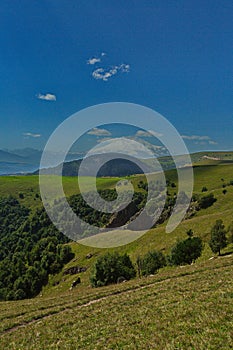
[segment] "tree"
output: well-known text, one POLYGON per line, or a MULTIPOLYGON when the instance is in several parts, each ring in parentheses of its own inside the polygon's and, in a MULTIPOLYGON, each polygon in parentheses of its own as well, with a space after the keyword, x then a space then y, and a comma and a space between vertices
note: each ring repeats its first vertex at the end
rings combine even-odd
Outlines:
POLYGON ((140 262, 140 266, 138 263, 138 270, 140 267, 140 273, 147 276, 148 275, 156 273, 159 269, 165 266, 166 266, 166 259, 162 252, 152 251, 150 252, 149 252, 141 259, 136 261, 138 262, 136 263, 140 262))
POLYGON ((141 278, 142 274, 142 258, 139 256, 137 256, 136 262, 138 274, 139 278, 141 278))
POLYGON ((47 215, 44 209, 38 209, 30 218, 28 209, 21 205, 18 200, 11 196, 6 198, 0 198, 0 300, 15 300, 33 297, 39 293, 41 289, 48 281, 48 275, 51 273, 57 273, 63 266, 67 262, 74 256, 69 246, 63 246, 64 243, 68 242, 68 238, 66 237, 55 228, 47 215))
POLYGON ((72 251, 71 247, 67 245, 59 245, 57 248, 57 249, 61 263, 64 264, 68 263, 71 259, 73 259, 75 255, 72 251))
POLYGON ((221 249, 222 249, 227 246, 227 242, 226 233, 225 227, 222 220, 216 220, 215 225, 212 227, 211 232, 211 238, 209 242, 209 245, 213 253, 218 253, 220 256, 221 254, 221 249))
POLYGON ((128 255, 126 254, 120 255, 116 251, 112 253, 108 253, 104 255, 99 257, 96 262, 93 273, 91 276, 90 280, 93 287, 105 286, 106 285, 116 283, 118 279, 123 277, 124 279, 128 280, 136 276, 136 272, 132 263, 128 255))
MULTIPOLYGON (((194 262, 197 258, 201 256, 202 251, 204 247, 202 240, 198 237, 192 237, 192 236, 184 240, 178 241, 177 241, 176 245, 172 248, 170 257, 169 258, 171 264, 174 265, 190 264, 194 262)), ((186 233, 189 234, 194 233, 189 231, 186 233)))
POLYGON ((229 243, 233 243, 233 223, 232 221, 228 228, 228 230, 227 230, 230 236, 229 239, 229 243))
POLYGON ((207 195, 202 197, 199 202, 199 205, 201 209, 205 209, 211 206, 216 200, 216 199, 213 194, 214 193, 211 193, 207 195))

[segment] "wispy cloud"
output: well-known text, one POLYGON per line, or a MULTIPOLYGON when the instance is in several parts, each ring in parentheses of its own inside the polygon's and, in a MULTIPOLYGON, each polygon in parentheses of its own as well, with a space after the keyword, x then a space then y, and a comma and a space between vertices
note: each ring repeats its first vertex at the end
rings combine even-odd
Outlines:
POLYGON ((89 153, 95 155, 93 154, 110 153, 121 153, 125 154, 125 150, 127 149, 127 153, 130 153, 131 156, 139 157, 144 158, 148 158, 148 154, 150 151, 145 148, 142 144, 134 142, 134 143, 130 142, 130 140, 125 139, 127 138, 119 137, 121 138, 117 138, 106 140, 103 142, 99 143, 96 147, 92 149, 89 153))
POLYGON ((98 137, 97 143, 99 143, 107 141, 114 139, 115 138, 109 137, 105 136, 107 137, 99 138, 98 137))
POLYGON ((89 135, 102 136, 111 136, 111 132, 107 131, 109 130, 98 128, 95 128, 91 129, 88 133, 89 135))
POLYGON ((150 137, 154 136, 155 137, 160 137, 164 135, 153 130, 147 130, 149 131, 142 130, 138 130, 135 136, 138 137, 150 137))
POLYGON ((101 140, 98 145, 89 152, 89 154, 112 153, 116 153, 129 154, 137 158, 149 158, 153 155, 157 155, 164 154, 164 148, 160 146, 156 146, 149 143, 145 141, 139 142, 131 138, 119 137, 121 138, 106 138, 101 140))
MULTIPOLYGON (((89 58, 87 61, 87 64, 91 65, 95 65, 97 63, 101 62, 101 58, 99 57, 91 57, 93 58, 89 58)), ((103 57, 107 54, 106 53, 102 52, 100 56, 103 57)))
POLYGON ((92 57, 94 58, 90 58, 87 62, 87 64, 92 65, 97 64, 95 63, 101 62, 101 59, 100 58, 92 57))
POLYGON ((217 145, 217 142, 211 139, 209 136, 205 135, 204 136, 198 135, 182 135, 182 138, 187 140, 194 141, 195 141, 195 144, 199 144, 204 145, 206 144, 217 145))
POLYGON ((99 80, 107 81, 113 76, 120 72, 124 73, 128 73, 130 70, 130 65, 128 64, 123 64, 119 65, 116 65, 112 67, 107 69, 103 68, 98 68, 92 72, 92 75, 94 79, 99 80))
POLYGON ((210 137, 208 136, 192 135, 182 135, 183 140, 184 139, 191 140, 197 140, 201 141, 206 140, 204 141, 209 140, 210 140, 210 137))
MULTIPOLYGON (((145 147, 155 155, 164 155, 168 152, 166 152, 166 148, 160 145, 155 145, 149 142, 144 140, 145 139, 140 138, 140 141, 137 137, 133 136, 127 136, 125 137, 116 138, 108 137, 104 137, 97 140, 99 141, 97 141, 99 145, 104 143, 107 144, 104 142, 108 141, 110 142, 114 140, 123 140, 124 143, 126 139, 128 139, 136 142, 139 148, 143 147, 143 146, 145 147)), ((98 146, 98 152, 99 150, 101 146, 98 146)), ((122 145, 118 144, 120 145, 118 146, 122 148, 122 145)), ((123 144, 123 147, 125 147, 125 144, 123 144)), ((128 149, 127 149, 128 151, 130 150, 128 149)))
POLYGON ((56 95, 50 93, 44 94, 38 93, 40 94, 36 95, 38 99, 49 101, 56 101, 56 95))
POLYGON ((28 137, 37 138, 41 137, 41 134, 31 133, 32 132, 27 132, 22 134, 24 135, 22 136, 28 137))

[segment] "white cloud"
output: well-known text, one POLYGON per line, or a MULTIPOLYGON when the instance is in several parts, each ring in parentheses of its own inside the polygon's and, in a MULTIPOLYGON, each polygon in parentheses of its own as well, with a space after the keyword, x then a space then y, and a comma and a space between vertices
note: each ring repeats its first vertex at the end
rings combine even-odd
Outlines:
POLYGON ((166 150, 163 146, 159 145, 155 145, 149 142, 144 140, 145 139, 138 139, 133 137, 130 139, 137 141, 138 143, 138 141, 147 148, 151 151, 156 154, 161 151, 165 151, 166 150))
POLYGON ((102 136, 110 136, 111 134, 108 130, 99 128, 95 128, 91 129, 88 133, 89 135, 102 136))
POLYGON ((114 153, 129 154, 137 158, 148 158, 152 157, 153 154, 150 149, 146 148, 143 144, 123 137, 118 138, 110 139, 109 139, 100 143, 94 148, 89 151, 89 155, 99 154, 104 153, 114 153))
POLYGON ((122 71, 123 72, 127 72, 127 74, 130 70, 130 65, 128 64, 120 64, 122 65, 118 66, 118 69, 122 71))
POLYGON ((105 137, 98 140, 98 147, 97 145, 93 152, 94 153, 115 152, 120 153, 131 152, 131 154, 135 156, 139 156, 143 158, 147 158, 143 152, 145 151, 145 147, 151 155, 153 153, 154 156, 165 155, 166 151, 166 149, 162 146, 152 144, 148 142, 143 139, 138 139, 132 136, 126 136, 128 137, 113 138, 109 137, 105 137), (136 144, 136 149, 131 149, 131 148, 132 144, 133 145, 134 148, 136 144), (134 141, 134 143, 130 144, 130 141, 134 141), (129 143, 126 141, 129 140, 129 143), (110 148, 113 147, 112 149, 110 148))
POLYGON ((22 134, 27 137, 37 138, 41 137, 41 134, 31 133, 32 132, 27 132, 22 134))
POLYGON ((103 51, 100 55, 100 57, 93 57, 88 59, 87 62, 87 64, 91 65, 95 65, 97 63, 101 62, 101 58, 99 58, 102 57, 106 56, 106 53, 104 52, 103 51))
POLYGON ((206 135, 202 136, 198 135, 182 135, 182 138, 187 140, 194 141, 195 141, 195 144, 204 145, 208 144, 213 145, 217 145, 218 143, 210 138, 210 137, 206 135))
POLYGON ((99 68, 94 71, 93 71, 92 75, 94 79, 99 80, 108 81, 109 78, 117 73, 118 72, 114 69, 109 69, 111 70, 107 71, 102 68, 99 68))
POLYGON ((154 136, 158 138, 159 137, 163 136, 162 134, 157 132, 153 130, 147 130, 149 131, 142 130, 138 130, 135 136, 138 137, 150 137, 154 136))
POLYGON ((56 101, 56 95, 50 93, 44 94, 39 93, 37 96, 38 99, 49 101, 56 101))
POLYGON ((97 143, 99 143, 111 140, 114 138, 111 137, 102 137, 104 138, 99 138, 97 141, 97 143))
POLYGON ((182 135, 183 140, 184 139, 191 140, 206 141, 210 140, 210 137, 208 136, 190 135, 182 135))
POLYGON ((128 64, 122 64, 117 66, 118 65, 111 67, 113 68, 106 69, 102 68, 98 68, 92 72, 92 75, 94 79, 98 80, 109 81, 107 80, 118 73, 118 72, 127 73, 130 71, 130 65, 128 64))
POLYGON ((100 58, 92 57, 94 58, 89 58, 91 59, 87 60, 87 64, 92 65, 96 64, 97 63, 101 62, 101 59, 100 58))

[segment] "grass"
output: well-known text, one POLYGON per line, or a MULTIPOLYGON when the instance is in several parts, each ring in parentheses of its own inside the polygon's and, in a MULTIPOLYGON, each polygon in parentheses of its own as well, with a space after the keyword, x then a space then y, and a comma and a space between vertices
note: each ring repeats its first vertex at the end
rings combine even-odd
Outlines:
POLYGON ((206 262, 180 268, 171 268, 160 272, 155 276, 134 280, 123 284, 88 290, 77 288, 54 297, 40 297, 30 300, 0 303, 1 317, 1 330, 0 343, 2 349, 148 349, 230 349, 232 342, 233 283, 232 276, 232 270, 233 256, 226 256, 206 262))
MULTIPOLYGON (((40 197, 37 196, 40 194, 39 183, 39 177, 36 175, 30 175, 28 176, 0 176, 0 196, 6 196, 11 195, 15 197, 19 200, 21 204, 31 208, 33 210, 40 206, 41 206, 41 202, 40 197), (20 198, 20 194, 23 194, 23 198, 20 198)), ((63 185, 66 196, 70 196, 79 193, 78 181, 76 177, 63 177, 63 185)), ((115 184, 119 179, 117 178, 97 178, 97 188, 102 189, 113 188, 115 184)), ((49 176, 45 175, 49 183, 53 184, 53 176, 49 176)), ((84 187, 87 192, 89 188, 88 181, 88 177, 85 179, 87 184, 84 183, 84 187)))
MULTIPOLYGON (((35 299, 0 303, 0 349, 168 349, 204 349, 231 349, 233 338, 233 282, 232 275, 233 255, 233 243, 223 250, 224 256, 209 260, 213 255, 208 245, 210 230, 217 219, 222 219, 226 227, 233 221, 233 186, 227 185, 233 178, 233 164, 220 164, 212 165, 207 163, 194 167, 194 192, 203 195, 212 192, 217 200, 211 207, 201 210, 191 219, 185 220, 171 233, 165 233, 165 223, 151 230, 134 242, 114 249, 121 253, 128 253, 135 264, 137 256, 145 254, 149 250, 161 250, 167 255, 178 238, 185 238, 187 230, 192 228, 194 234, 201 237, 205 243, 204 252, 194 265, 175 268, 169 267, 160 270, 156 276, 133 280, 122 284, 94 289, 90 287, 89 278, 94 263, 99 256, 105 253, 106 249, 91 248, 74 242, 70 244, 76 256, 65 268, 77 265, 87 267, 87 271, 75 276, 64 275, 62 270, 58 275, 50 276, 48 285, 44 288, 41 295, 35 299), (69 289, 71 283, 78 275, 81 279, 81 284, 71 291, 69 289), (208 192, 202 193, 202 186, 208 187, 208 192), (85 259, 88 253, 93 253, 92 259, 85 259), (227 194, 223 194, 223 184, 226 184, 227 194)), ((0 195, 12 194, 18 197, 20 192, 24 194, 24 198, 18 200, 34 209, 41 204, 40 199, 34 199, 39 190, 37 176, 13 176, 9 177, 0 177, 0 195)), ((66 195, 78 193, 77 178, 63 178, 66 195)), ((102 178, 97 180, 97 188, 114 188, 118 178, 102 178)), ((127 177, 136 188, 140 180, 146 180, 142 175, 127 177)), ((166 173, 170 181, 177 183, 177 175, 175 169, 166 173)), ((177 191, 177 187, 168 191, 177 191)))
MULTIPOLYGON (((3 196, 12 195, 16 197, 24 204, 33 208, 40 205, 40 199, 35 198, 35 194, 39 194, 39 177, 36 175, 30 175, 28 176, 0 176, 0 195, 3 196), (24 198, 20 199, 19 196, 20 192, 24 194, 24 198)), ((221 189, 223 184, 233 180, 233 164, 220 164, 215 166, 211 165, 205 165, 194 167, 194 176, 195 180, 194 189, 195 192, 201 192, 203 186, 206 186, 210 190, 221 189), (224 181, 220 180, 224 178, 224 181)), ((68 196, 79 193, 77 177, 63 177, 64 192, 68 196)), ((106 177, 104 178, 97 178, 97 188, 99 189, 114 188, 115 185, 121 178, 110 178, 106 177)), ((127 179, 131 181, 136 189, 140 180, 145 181, 145 176, 143 175, 128 176, 127 179)), ((171 170, 166 172, 167 178, 172 182, 177 183, 177 175, 176 170, 171 170)), ((52 181, 53 176, 46 176, 48 181, 52 181)), ((86 177, 87 184, 84 189, 88 191, 88 177, 86 177)), ((136 190, 140 192, 140 189, 136 190)), ((173 189, 175 192, 177 189, 173 189)))
POLYGON ((33 209, 41 205, 40 198, 35 197, 40 194, 39 187, 38 176, 32 176, 0 176, 0 196, 6 196, 11 195, 15 197, 24 205, 33 209), (19 196, 21 192, 25 198, 21 199, 19 196))

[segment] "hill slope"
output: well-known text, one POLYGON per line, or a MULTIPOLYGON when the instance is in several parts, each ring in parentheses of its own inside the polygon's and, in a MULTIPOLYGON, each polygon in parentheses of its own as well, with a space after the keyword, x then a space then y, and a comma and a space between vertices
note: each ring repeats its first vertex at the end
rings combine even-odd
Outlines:
POLYGON ((162 272, 155 276, 118 285, 91 290, 76 290, 62 294, 60 296, 0 304, 1 316, 1 347, 19 349, 147 349, 230 349, 232 345, 233 282, 232 277, 233 256, 229 256, 210 261, 206 263, 162 272))
MULTIPOLYGON (((176 268, 168 267, 161 269, 156 276, 133 280, 122 284, 94 289, 90 287, 89 277, 94 263, 99 256, 105 253, 106 249, 91 248, 75 243, 69 243, 76 257, 58 274, 50 277, 48 285, 43 289, 42 294, 35 299, 0 303, 1 325, 1 348, 30 349, 153 349, 230 349, 232 344, 233 282, 232 278, 233 248, 232 244, 223 250, 224 256, 214 259, 209 247, 210 230, 216 219, 222 219, 226 227, 233 222, 233 186, 229 185, 233 178, 233 164, 215 164, 194 167, 195 180, 194 193, 201 196, 211 192, 218 200, 207 209, 202 209, 193 217, 183 221, 175 231, 170 234, 165 233, 165 223, 151 230, 144 236, 128 245, 114 249, 121 253, 128 253, 134 263, 138 256, 155 249, 167 254, 178 238, 184 238, 188 229, 192 229, 195 235, 200 236, 206 244, 203 254, 194 265, 176 268), (74 274, 63 274, 66 269, 77 266, 85 267, 87 271, 74 274), (81 277, 81 284, 71 291, 69 290, 72 280, 81 277), (203 186, 207 187, 207 192, 202 192, 203 186), (92 258, 86 258, 91 252, 92 258), (228 190, 224 195, 223 189, 228 190)), ((19 187, 26 197, 18 200, 36 209, 40 204, 39 199, 33 200, 28 188, 29 182, 35 194, 38 190, 38 176, 10 177, 0 181, 0 194, 17 191, 19 187)), ((76 178, 67 178, 64 183, 68 194, 77 193, 76 178)), ((113 188, 118 178, 97 179, 99 188, 113 188)), ((170 182, 176 182, 176 170, 171 170, 166 174, 170 182)), ((140 175, 129 178, 136 187, 144 177, 140 175)), ((169 192, 177 190, 169 187, 169 192)))
MULTIPOLYGON (((144 172, 151 172, 160 171, 160 168, 154 159, 138 159, 138 165, 134 163, 134 158, 124 156, 112 153, 112 160, 106 162, 106 154, 98 154, 90 156, 89 167, 84 175, 88 175, 96 169, 99 169, 97 177, 106 176, 113 176, 117 177, 137 174, 141 174, 144 172), (101 167, 99 167, 103 160, 105 164, 101 167)), ((233 163, 233 152, 198 152, 190 155, 191 159, 193 165, 213 165, 229 163, 233 163)), ((56 175, 62 172, 63 176, 77 176, 82 159, 67 161, 57 166, 44 169, 41 169, 41 173, 46 174, 51 174, 56 175)), ((161 156, 157 159, 164 171, 176 168, 173 158, 170 156, 161 156)), ((187 157, 182 155, 175 157, 176 162, 178 162, 179 166, 187 166, 187 157)), ((34 174, 39 174, 39 169, 34 174)))

